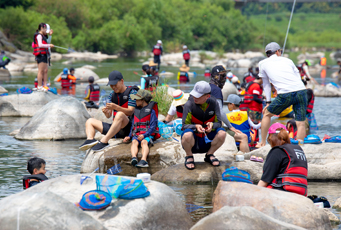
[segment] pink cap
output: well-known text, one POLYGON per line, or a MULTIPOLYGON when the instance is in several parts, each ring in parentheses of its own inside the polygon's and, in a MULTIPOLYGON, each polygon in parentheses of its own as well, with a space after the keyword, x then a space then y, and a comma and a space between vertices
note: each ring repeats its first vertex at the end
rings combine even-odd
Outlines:
POLYGON ((268 133, 271 134, 277 133, 276 132, 277 129, 281 129, 281 128, 286 130, 287 131, 288 131, 285 125, 282 124, 277 122, 277 123, 272 124, 269 129, 268 133))

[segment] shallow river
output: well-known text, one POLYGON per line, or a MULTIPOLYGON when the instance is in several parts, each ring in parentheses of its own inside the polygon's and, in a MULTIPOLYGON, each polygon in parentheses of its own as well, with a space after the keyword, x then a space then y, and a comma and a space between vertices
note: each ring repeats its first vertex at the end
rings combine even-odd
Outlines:
MULTIPOLYGON (((78 146, 85 140, 55 141, 19 141, 8 135, 12 131, 21 127, 28 122, 30 118, 0 117, 0 199, 15 193, 22 191, 22 176, 27 174, 26 165, 28 159, 34 156, 44 158, 47 163, 46 167, 47 171, 46 176, 52 178, 60 176, 79 173, 85 152, 78 150, 78 146)), ((314 112, 319 128, 317 133, 321 138, 326 134, 331 135, 341 135, 341 98, 316 98, 315 103, 314 112)), ((185 203, 189 203, 199 205, 205 207, 190 213, 195 222, 212 212, 212 196, 216 185, 171 185, 171 187, 185 203)), ((119 59, 108 62, 94 63, 84 62, 76 63, 71 66, 78 67, 89 64, 99 67, 94 71, 102 78, 107 77, 112 70, 118 70, 122 72, 127 85, 138 83, 139 77, 132 72, 136 71, 140 73, 141 65, 137 60, 127 60, 119 59)), ((336 182, 310 182, 308 190, 310 194, 322 195, 328 198, 332 205, 338 197, 341 197, 341 184, 336 182)), ((0 80, 0 84, 12 93, 21 86, 32 87, 35 75, 18 75, 6 80, 0 80)), ((53 79, 65 66, 60 63, 54 63, 49 72, 49 76, 51 79, 52 87, 60 87, 53 83, 53 79)), ((206 79, 203 76, 204 70, 197 68, 192 68, 191 71, 195 71, 197 75, 196 79, 190 79, 193 82, 206 79)), ((76 95, 73 95, 80 99, 84 96, 84 91, 86 84, 81 85, 77 85, 76 95)), ((166 80, 166 83, 171 86, 176 87, 176 76, 166 80)), ((174 67, 161 67, 161 70, 177 73, 178 69, 174 67)), ((241 78, 246 69, 233 69, 232 71, 241 78)), ((319 75, 312 75, 320 82, 319 75)), ((187 91, 192 88, 193 84, 189 84, 187 91)), ((110 91, 109 87, 105 87, 108 95, 110 91)), ((326 83, 333 80, 330 78, 326 78, 326 83)), ((332 211, 340 217, 339 213, 334 210, 332 211)), ((341 225, 334 227, 341 229, 341 225)))

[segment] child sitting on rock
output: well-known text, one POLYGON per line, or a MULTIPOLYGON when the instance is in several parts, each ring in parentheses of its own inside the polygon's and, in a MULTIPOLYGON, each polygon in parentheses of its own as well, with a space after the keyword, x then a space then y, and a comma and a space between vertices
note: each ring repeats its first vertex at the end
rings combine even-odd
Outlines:
POLYGON ((149 144, 152 144, 154 139, 155 140, 161 136, 155 131, 158 130, 158 111, 157 102, 151 101, 152 97, 151 93, 146 90, 140 89, 136 94, 130 96, 132 100, 136 100, 136 106, 133 117, 131 130, 129 136, 124 138, 124 143, 132 139, 131 152, 132 156, 131 165, 138 167, 149 167, 147 160, 147 157, 149 153, 149 144), (137 157, 139 144, 142 148, 142 157, 139 163, 137 157))
POLYGON ((41 158, 34 157, 30 159, 29 158, 27 165, 27 169, 28 171, 31 175, 24 176, 23 179, 23 188, 26 189, 33 186, 38 184, 48 179, 45 175, 46 171, 45 166, 46 166, 46 162, 41 158))

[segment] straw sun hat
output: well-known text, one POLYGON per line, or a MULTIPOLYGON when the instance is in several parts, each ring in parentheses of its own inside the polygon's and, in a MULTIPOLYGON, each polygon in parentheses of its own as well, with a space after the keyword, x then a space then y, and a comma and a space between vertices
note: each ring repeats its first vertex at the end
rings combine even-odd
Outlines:
POLYGON ((183 91, 179 90, 175 90, 172 95, 173 95, 173 99, 174 99, 172 103, 172 105, 176 107, 179 106, 183 105, 188 101, 189 95, 188 93, 184 93, 183 91))
POLYGON ((183 64, 180 68, 179 67, 180 71, 188 72, 190 70, 190 66, 189 68, 186 64, 183 64))

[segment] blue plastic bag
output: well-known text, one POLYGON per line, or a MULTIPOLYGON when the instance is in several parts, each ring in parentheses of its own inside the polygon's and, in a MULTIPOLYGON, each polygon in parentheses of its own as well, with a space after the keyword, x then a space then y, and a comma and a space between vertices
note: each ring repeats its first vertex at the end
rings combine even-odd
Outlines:
POLYGON ((173 121, 173 128, 177 135, 181 135, 183 131, 182 128, 182 120, 180 119, 175 119, 177 120, 173 121))
POLYGON ((96 175, 96 184, 97 190, 100 190, 109 193, 113 198, 118 199, 118 198, 125 199, 130 199, 143 198, 149 196, 150 194, 147 187, 146 187, 141 179, 133 179, 124 178, 119 176, 103 175, 96 175))
POLYGON ((160 121, 158 121, 159 133, 164 139, 169 139, 172 137, 173 131, 174 133, 173 127, 169 126, 164 123, 160 121))
MULTIPOLYGON (((314 134, 310 134, 312 135, 308 135, 305 139, 304 137, 304 144, 321 144, 322 142, 319 136, 314 134)), ((290 139, 291 140, 291 144, 298 144, 298 140, 290 139)))
POLYGON ((308 113, 306 117, 307 117, 310 129, 310 133, 314 134, 314 132, 315 134, 318 129, 319 131, 318 127, 315 117, 313 113, 308 113))
POLYGON ((243 170, 241 170, 235 167, 229 167, 231 168, 227 168, 222 175, 223 182, 224 181, 228 181, 241 182, 253 184, 253 183, 250 178, 250 174, 247 172, 243 170))

